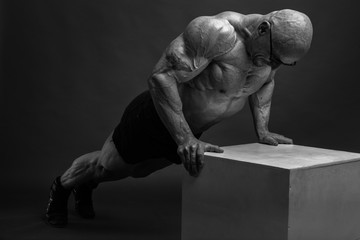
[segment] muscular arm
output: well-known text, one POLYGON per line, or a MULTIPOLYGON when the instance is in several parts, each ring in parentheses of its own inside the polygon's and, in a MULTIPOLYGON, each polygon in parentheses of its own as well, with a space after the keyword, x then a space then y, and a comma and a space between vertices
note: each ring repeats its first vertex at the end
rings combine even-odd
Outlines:
POLYGON ((189 171, 191 175, 197 175, 202 165, 203 155, 204 151, 211 151, 222 152, 222 150, 217 146, 201 142, 195 138, 184 116, 182 109, 182 102, 178 90, 178 86, 192 79, 202 72, 211 61, 212 59, 225 53, 231 50, 235 43, 236 35, 232 26, 226 20, 209 17, 199 17, 191 22, 187 27, 184 32, 171 43, 155 67, 152 75, 149 80, 149 86, 155 107, 162 121, 170 133, 174 140, 178 145, 178 153, 184 162, 185 168, 189 171))
POLYGON ((255 128, 256 133, 260 142, 272 145, 276 145, 280 143, 288 144, 292 144, 292 140, 283 136, 279 134, 269 132, 268 127, 271 105, 271 101, 275 83, 274 81, 274 77, 276 70, 273 70, 270 75, 268 81, 264 84, 260 90, 250 96, 249 99, 250 106, 253 116, 255 128))
POLYGON ((170 133, 176 143, 180 145, 192 138, 194 138, 193 134, 186 120, 182 111, 182 103, 179 95, 178 88, 178 80, 174 72, 165 70, 164 72, 160 71, 159 72, 155 72, 149 80, 149 87, 152 98, 156 109, 160 118, 170 133))

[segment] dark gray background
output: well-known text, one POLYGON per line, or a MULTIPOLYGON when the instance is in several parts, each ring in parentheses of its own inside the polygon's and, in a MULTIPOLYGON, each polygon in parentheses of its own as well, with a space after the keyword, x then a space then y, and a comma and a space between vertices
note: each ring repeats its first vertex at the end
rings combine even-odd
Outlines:
MULTIPOLYGON (((253 13, 265 14, 274 10, 289 8, 304 12, 312 19, 314 30, 313 42, 309 54, 294 67, 283 67, 278 71, 270 123, 271 130, 293 138, 296 144, 342 150, 360 152, 359 80, 357 75, 359 67, 359 45, 358 12, 352 1, 303 0, 247 1, 231 0, 211 1, 189 0, 177 1, 159 0, 155 1, 137 0, 107 1, 26 1, 2 0, 1 5, 2 18, 1 33, 1 102, 2 172, 0 176, 2 190, 11 194, 18 186, 41 187, 46 190, 38 204, 46 204, 47 189, 54 177, 62 173, 77 156, 100 148, 108 135, 119 121, 125 107, 133 98, 147 87, 146 80, 165 47, 182 31, 190 20, 201 15, 213 15, 226 10, 231 10, 246 14, 253 13)), ((201 138, 221 146, 255 142, 256 139, 248 106, 242 112, 214 127, 201 138)), ((145 180, 128 180, 127 185, 149 184, 160 191, 178 187, 183 169, 179 166, 174 166, 145 180)), ((12 204, 20 203, 22 199, 13 197, 12 204)), ((40 213, 43 209, 35 209, 40 213)))

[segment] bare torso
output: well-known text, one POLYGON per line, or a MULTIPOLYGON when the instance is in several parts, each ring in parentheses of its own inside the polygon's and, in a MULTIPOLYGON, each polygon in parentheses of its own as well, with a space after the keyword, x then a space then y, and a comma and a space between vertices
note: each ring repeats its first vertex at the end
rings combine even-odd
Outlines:
POLYGON ((191 80, 183 83, 179 85, 179 91, 183 106, 184 115, 193 132, 200 132, 204 131, 213 125, 228 117, 232 116, 243 108, 246 102, 248 96, 259 90, 268 79, 272 70, 270 66, 266 65, 259 67, 254 65, 246 51, 241 35, 236 32, 237 38, 235 45, 231 51, 212 60, 200 74, 191 80))
POLYGON ((248 99, 253 119, 256 134, 260 142, 272 145, 283 144, 291 144, 292 140, 281 135, 269 131, 268 127, 272 96, 275 82, 274 77, 277 68, 281 65, 292 65, 304 55, 310 46, 312 35, 311 23, 307 16, 297 11, 287 9, 273 12, 266 15, 254 14, 244 15, 233 12, 224 12, 214 16, 201 16, 192 20, 181 34, 170 43, 155 66, 151 75, 148 80, 149 88, 158 115, 178 147, 177 152, 189 173, 194 176, 198 174, 203 164, 204 157, 203 153, 208 151, 220 153, 224 151, 218 146, 204 142, 197 138, 195 134, 202 132, 219 122, 231 116, 240 111, 248 99), (277 26, 278 32, 276 40, 277 45, 273 45, 272 26, 277 26), (272 17, 276 18, 273 22, 272 17))

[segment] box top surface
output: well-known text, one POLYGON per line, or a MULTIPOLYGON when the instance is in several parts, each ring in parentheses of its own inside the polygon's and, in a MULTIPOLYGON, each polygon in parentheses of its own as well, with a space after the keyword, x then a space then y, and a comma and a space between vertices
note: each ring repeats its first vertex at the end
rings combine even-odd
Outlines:
POLYGON ((248 144, 231 146, 221 147, 224 149, 224 153, 214 153, 206 152, 205 155, 220 158, 222 158, 245 162, 262 165, 287 169, 310 168, 327 165, 338 164, 351 161, 360 160, 360 154, 356 153, 326 149, 311 147, 296 145, 289 145, 281 144, 277 146, 273 146, 257 143, 248 144))

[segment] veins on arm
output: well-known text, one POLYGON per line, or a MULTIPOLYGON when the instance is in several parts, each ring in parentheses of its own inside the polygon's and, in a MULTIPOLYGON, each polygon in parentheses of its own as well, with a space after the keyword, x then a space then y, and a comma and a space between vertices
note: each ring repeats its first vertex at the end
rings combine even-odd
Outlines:
POLYGON ((275 84, 274 80, 275 70, 270 73, 268 80, 256 93, 252 94, 249 98, 249 102, 253 117, 254 124, 256 132, 258 136, 264 133, 268 132, 268 125, 270 116, 271 102, 273 92, 275 84))
POLYGON ((164 124, 176 142, 180 144, 190 138, 194 138, 189 126, 185 119, 182 109, 182 102, 178 90, 178 85, 188 81, 194 78, 203 71, 213 58, 230 50, 235 43, 236 38, 233 28, 223 20, 216 20, 206 17, 202 17, 194 20, 190 23, 185 32, 176 38, 168 47, 155 67, 152 75, 149 80, 149 86, 156 110, 164 124))

